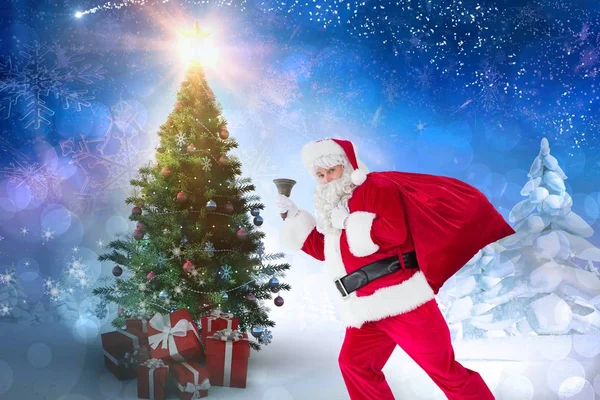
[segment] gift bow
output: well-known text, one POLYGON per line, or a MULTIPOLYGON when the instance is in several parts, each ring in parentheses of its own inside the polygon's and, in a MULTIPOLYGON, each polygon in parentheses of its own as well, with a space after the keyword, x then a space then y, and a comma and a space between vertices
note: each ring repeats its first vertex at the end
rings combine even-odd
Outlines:
POLYGON ((209 390, 211 386, 208 377, 201 382, 202 383, 196 384, 196 385, 190 382, 189 381, 183 390, 183 391, 189 393, 193 393, 192 400, 199 399, 201 398, 199 392, 202 391, 209 390))
POLYGON ((160 332, 149 337, 149 345, 155 350, 162 343, 162 349, 166 349, 168 348, 175 349, 176 347, 174 336, 183 337, 187 336, 187 331, 192 330, 197 337, 199 337, 191 321, 183 319, 179 320, 174 327, 171 327, 170 315, 155 314, 149 322, 150 326, 160 332))
POLYGON ((216 318, 220 318, 231 319, 234 317, 233 314, 229 313, 225 313, 220 310, 221 309, 216 309, 211 312, 211 317, 216 318))
POLYGON ((225 341, 231 341, 248 340, 242 336, 244 334, 238 330, 226 329, 225 329, 214 332, 211 338, 218 340, 225 341))

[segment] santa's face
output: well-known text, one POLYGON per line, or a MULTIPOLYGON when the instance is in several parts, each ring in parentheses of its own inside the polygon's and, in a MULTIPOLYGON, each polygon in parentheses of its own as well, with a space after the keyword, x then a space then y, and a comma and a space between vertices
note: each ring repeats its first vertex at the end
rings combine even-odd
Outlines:
POLYGON ((343 174, 344 169, 342 165, 337 165, 330 168, 317 168, 316 174, 317 180, 319 184, 327 184, 332 181, 340 178, 343 174))
POLYGON ((320 170, 322 177, 317 176, 318 180, 322 179, 324 183, 318 183, 314 195, 315 207, 318 230, 323 233, 334 233, 338 230, 332 226, 330 219, 332 209, 336 206, 341 205, 347 208, 347 202, 356 186, 351 182, 351 170, 338 165, 334 167, 320 170))

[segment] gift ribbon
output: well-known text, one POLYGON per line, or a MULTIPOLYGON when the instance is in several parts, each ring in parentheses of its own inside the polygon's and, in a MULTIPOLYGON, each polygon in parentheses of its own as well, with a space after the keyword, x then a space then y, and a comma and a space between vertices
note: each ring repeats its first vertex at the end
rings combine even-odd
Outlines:
POLYGON ((164 364, 163 360, 157 359, 149 359, 140 365, 149 368, 149 392, 150 400, 155 400, 154 383, 154 371, 159 368, 163 368, 163 367, 168 369, 168 366, 164 364))
POLYGON ((179 362, 185 361, 183 357, 180 355, 176 346, 175 337, 183 337, 187 336, 187 331, 192 330, 198 339, 199 340, 198 334, 191 321, 183 319, 179 320, 174 327, 171 327, 170 315, 164 315, 156 313, 149 322, 150 326, 160 332, 148 337, 151 348, 156 350, 158 346, 162 344, 162 349, 169 349, 169 353, 172 359, 179 362))
POLYGON ((200 399, 200 391, 209 390, 211 386, 208 378, 206 378, 200 383, 198 383, 199 377, 199 372, 186 362, 180 363, 193 374, 193 382, 188 382, 185 387, 178 382, 176 384, 180 391, 190 393, 192 393, 192 397, 191 400, 195 400, 200 399))
POLYGON ((104 355, 114 364, 118 366, 125 365, 128 369, 137 363, 136 357, 139 353, 140 349, 139 340, 136 336, 129 333, 120 329, 118 329, 115 331, 131 339, 133 343, 133 353, 126 352, 122 359, 118 360, 104 349, 104 355))
POLYGON ((233 355, 233 342, 240 341, 248 341, 248 338, 244 338, 239 330, 224 329, 219 331, 214 332, 212 336, 208 337, 216 340, 225 341, 224 376, 223 382, 223 386, 228 387, 230 386, 231 375, 231 371, 233 355))
POLYGON ((227 329, 232 329, 232 324, 233 314, 229 313, 223 313, 221 310, 217 309, 212 311, 210 316, 207 317, 207 332, 211 332, 212 330, 212 321, 218 319, 222 318, 227 320, 227 329))

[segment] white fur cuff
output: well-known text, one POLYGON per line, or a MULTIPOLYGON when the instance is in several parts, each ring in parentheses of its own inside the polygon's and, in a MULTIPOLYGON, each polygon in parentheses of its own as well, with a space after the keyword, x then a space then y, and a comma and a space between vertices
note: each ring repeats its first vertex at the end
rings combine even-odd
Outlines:
POLYGON ((285 219, 280 235, 280 242, 283 247, 290 251, 296 251, 301 249, 305 241, 311 232, 316 226, 316 220, 311 214, 304 210, 299 210, 298 214, 294 217, 285 219))
POLYGON ((346 234, 349 247, 352 254, 357 257, 364 257, 372 254, 378 251, 379 247, 371 238, 371 230, 376 214, 368 212, 357 211, 350 214, 348 217, 346 225, 346 234))

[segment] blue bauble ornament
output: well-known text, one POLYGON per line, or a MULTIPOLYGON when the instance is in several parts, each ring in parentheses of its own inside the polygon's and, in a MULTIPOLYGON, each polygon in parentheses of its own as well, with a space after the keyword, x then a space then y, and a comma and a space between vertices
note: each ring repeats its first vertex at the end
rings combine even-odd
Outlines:
POLYGON ((163 299, 167 299, 169 296, 168 292, 164 290, 159 293, 159 298, 163 299))
POLYGON ((256 216, 253 221, 256 226, 260 226, 262 225, 264 221, 262 217, 260 216, 256 216))
POLYGON ((224 292, 222 295, 222 299, 225 301, 228 300, 228 296, 229 297, 227 293, 224 292))
POLYGON ((273 277, 274 278, 271 278, 269 282, 269 286, 272 288, 276 288, 279 284, 279 280, 277 278, 273 277))
POLYGON ((264 327, 260 326, 255 326, 251 328, 251 332, 252 336, 259 339, 264 331, 264 327))
POLYGON ((259 216, 260 210, 261 209, 256 208, 252 209, 251 214, 251 215, 257 217, 255 216, 259 216))

